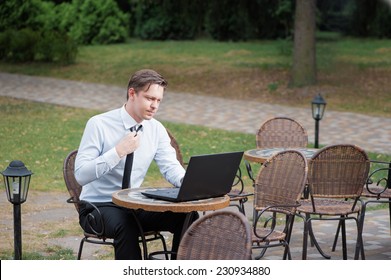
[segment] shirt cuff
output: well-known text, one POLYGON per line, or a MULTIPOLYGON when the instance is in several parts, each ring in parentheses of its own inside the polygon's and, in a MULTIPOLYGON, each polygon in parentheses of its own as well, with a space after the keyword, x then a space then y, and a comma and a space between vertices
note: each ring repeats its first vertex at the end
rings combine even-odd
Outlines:
POLYGON ((121 159, 118 155, 115 147, 114 147, 108 151, 104 154, 103 155, 104 160, 108 165, 110 169, 114 168, 119 163, 121 159))

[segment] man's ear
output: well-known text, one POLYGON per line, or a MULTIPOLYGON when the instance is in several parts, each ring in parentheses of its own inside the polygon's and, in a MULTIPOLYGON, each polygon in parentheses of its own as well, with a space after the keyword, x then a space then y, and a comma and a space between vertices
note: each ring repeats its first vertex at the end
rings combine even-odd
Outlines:
POLYGON ((131 100, 135 97, 134 96, 136 93, 134 89, 135 88, 129 88, 128 91, 128 99, 132 99, 131 100))

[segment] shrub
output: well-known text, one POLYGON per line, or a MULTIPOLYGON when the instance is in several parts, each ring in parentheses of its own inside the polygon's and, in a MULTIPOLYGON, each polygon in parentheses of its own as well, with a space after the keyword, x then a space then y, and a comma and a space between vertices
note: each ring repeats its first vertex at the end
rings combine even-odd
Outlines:
POLYGON ((25 28, 18 31, 13 32, 11 37, 10 46, 10 52, 7 58, 15 62, 29 62, 34 60, 35 52, 35 47, 39 39, 38 37, 38 33, 29 28, 25 28))
POLYGON ((64 64, 70 64, 75 61, 78 49, 76 43, 70 38, 66 34, 54 31, 45 31, 40 34, 40 39, 37 43, 35 49, 35 60, 43 61, 48 62, 56 62, 64 64))
POLYGON ((56 62, 64 64, 69 64, 74 62, 77 54, 77 46, 74 41, 70 39, 67 35, 54 31, 35 31, 29 28, 18 30, 8 30, 0 34, 0 59, 12 62, 30 62, 35 61, 56 62))
MULTIPOLYGON (((127 15, 121 12, 114 0, 73 0, 72 5, 74 5, 73 9, 74 13, 74 18, 69 29, 69 34, 78 44, 106 44, 123 42, 127 39, 128 24, 127 15)), ((68 16, 72 8, 66 10, 68 16)))

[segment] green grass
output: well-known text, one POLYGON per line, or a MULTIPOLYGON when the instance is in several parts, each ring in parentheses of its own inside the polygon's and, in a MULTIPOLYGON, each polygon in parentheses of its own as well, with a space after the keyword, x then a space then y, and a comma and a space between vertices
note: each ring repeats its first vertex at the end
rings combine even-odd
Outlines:
MULTIPOLYGON (((63 248, 59 246, 50 246, 52 247, 47 247, 45 252, 36 252, 26 251, 22 252, 22 260, 75 260, 74 253, 71 249, 63 248)), ((11 249, 6 251, 0 253, 0 260, 13 260, 14 258, 14 253, 11 249)))
POLYGON ((131 39, 128 43, 104 46, 82 46, 75 64, 66 66, 42 63, 11 64, 0 62, 0 71, 52 77, 114 85, 125 87, 130 74, 141 68, 152 68, 164 74, 169 82, 169 90, 196 94, 220 96, 235 99, 248 99, 300 107, 308 107, 312 99, 320 91, 328 102, 328 110, 346 111, 386 117, 391 117, 391 80, 391 40, 353 39, 331 34, 319 34, 317 44, 318 85, 302 88, 289 88, 289 83, 292 58, 292 42, 287 40, 236 42, 219 42, 208 40, 184 41, 146 41, 131 39))

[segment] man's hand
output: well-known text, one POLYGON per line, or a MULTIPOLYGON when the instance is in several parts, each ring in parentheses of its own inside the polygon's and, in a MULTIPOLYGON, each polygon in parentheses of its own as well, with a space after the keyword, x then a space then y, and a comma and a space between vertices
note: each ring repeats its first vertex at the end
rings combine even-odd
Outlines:
POLYGON ((131 132, 123 138, 120 141, 115 147, 118 155, 121 158, 133 152, 139 147, 140 141, 139 139, 140 135, 137 135, 136 132, 131 132))

